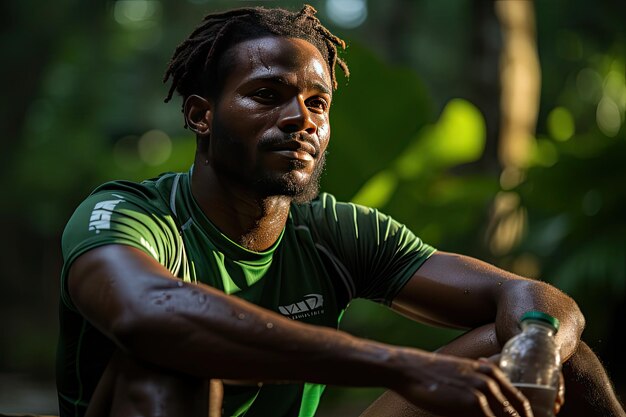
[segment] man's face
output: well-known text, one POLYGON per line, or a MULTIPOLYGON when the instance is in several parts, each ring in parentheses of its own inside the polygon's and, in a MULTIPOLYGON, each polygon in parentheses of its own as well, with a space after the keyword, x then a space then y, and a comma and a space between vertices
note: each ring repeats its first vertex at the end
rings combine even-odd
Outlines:
POLYGON ((278 37, 265 37, 239 43, 230 48, 223 56, 221 92, 213 106, 213 117, 209 142, 209 160, 216 173, 256 193, 262 197, 280 195, 292 196, 295 201, 307 201, 317 195, 319 178, 323 170, 325 152, 330 135, 329 112, 332 97, 331 80, 326 62, 316 47, 301 39, 278 37))

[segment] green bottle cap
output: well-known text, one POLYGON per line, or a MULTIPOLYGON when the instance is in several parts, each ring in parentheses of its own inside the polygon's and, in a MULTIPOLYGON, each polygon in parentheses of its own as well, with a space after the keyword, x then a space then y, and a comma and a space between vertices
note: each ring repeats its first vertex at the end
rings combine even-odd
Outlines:
POLYGON ((538 311, 528 311, 521 316, 520 322, 528 320, 533 320, 543 322, 551 325, 557 332, 560 326, 560 323, 558 319, 548 314, 538 311))

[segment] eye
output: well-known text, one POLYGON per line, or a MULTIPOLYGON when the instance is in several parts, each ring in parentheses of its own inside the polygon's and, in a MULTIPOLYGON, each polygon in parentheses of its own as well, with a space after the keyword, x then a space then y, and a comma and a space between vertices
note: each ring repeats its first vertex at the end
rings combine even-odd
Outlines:
POLYGON ((273 90, 268 88, 260 88, 253 93, 252 96, 253 97, 259 101, 265 103, 273 102, 274 101, 278 98, 278 94, 273 90))
POLYGON ((327 110, 329 106, 329 102, 325 99, 321 97, 314 97, 307 101, 307 107, 313 109, 314 111, 323 112, 327 110))

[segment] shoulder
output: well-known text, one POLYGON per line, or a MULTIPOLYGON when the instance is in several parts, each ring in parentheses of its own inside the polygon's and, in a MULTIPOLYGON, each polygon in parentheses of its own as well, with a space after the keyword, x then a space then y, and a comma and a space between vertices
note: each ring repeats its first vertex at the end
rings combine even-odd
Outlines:
POLYGON ((177 227, 171 214, 168 196, 172 188, 177 174, 164 174, 156 178, 140 182, 124 181, 111 181, 98 186, 87 198, 80 203, 70 218, 63 233, 62 244, 64 248, 71 243, 104 236, 104 232, 126 233, 150 230, 155 233, 160 230, 164 230, 171 234, 177 227))
POLYGON ((176 191, 180 177, 186 174, 176 173, 164 173, 157 177, 145 180, 139 182, 123 180, 119 180, 107 182, 97 187, 90 195, 87 200, 94 199, 99 199, 105 196, 118 196, 124 199, 129 200, 136 204, 143 206, 148 206, 157 209, 167 209, 172 198, 171 194, 176 191))

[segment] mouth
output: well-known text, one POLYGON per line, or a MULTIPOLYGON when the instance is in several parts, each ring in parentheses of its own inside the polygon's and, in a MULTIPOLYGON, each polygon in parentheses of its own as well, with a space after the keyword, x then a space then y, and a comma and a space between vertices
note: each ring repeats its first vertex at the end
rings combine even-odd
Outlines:
POLYGON ((307 142, 294 140, 284 142, 278 143, 268 147, 266 151, 274 153, 290 159, 295 159, 305 161, 313 161, 317 155, 317 149, 311 144, 307 142))

